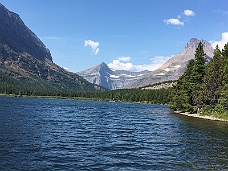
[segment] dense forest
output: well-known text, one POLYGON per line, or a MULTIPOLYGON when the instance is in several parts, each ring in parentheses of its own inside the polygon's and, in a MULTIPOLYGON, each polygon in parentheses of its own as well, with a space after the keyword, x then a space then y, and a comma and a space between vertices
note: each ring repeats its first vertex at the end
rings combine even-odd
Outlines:
POLYGON ((74 92, 54 91, 50 91, 50 89, 45 90, 41 89, 34 89, 28 85, 26 86, 20 86, 24 83, 17 80, 12 79, 12 78, 1 75, 0 78, 1 79, 0 86, 0 94, 11 94, 17 96, 38 96, 66 98, 79 99, 89 99, 93 100, 112 101, 138 102, 145 103, 167 104, 172 100, 172 88, 155 90, 149 90, 140 88, 136 89, 126 89, 112 90, 100 92, 74 92))
POLYGON ((221 51, 217 45, 212 59, 208 62, 206 61, 202 43, 199 43, 195 53, 195 59, 190 60, 187 66, 185 73, 178 79, 177 84, 174 88, 174 95, 171 107, 176 110, 184 112, 196 113, 208 115, 214 115, 215 117, 228 118, 228 43, 225 45, 223 50, 221 51))

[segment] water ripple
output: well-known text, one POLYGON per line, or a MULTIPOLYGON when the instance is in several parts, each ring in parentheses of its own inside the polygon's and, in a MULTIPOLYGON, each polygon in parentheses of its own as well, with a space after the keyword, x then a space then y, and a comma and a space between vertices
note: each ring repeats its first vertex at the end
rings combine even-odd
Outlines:
POLYGON ((116 103, 84 101, 45 99, 10 98, 0 97, 0 170, 110 170, 223 170, 228 169, 228 145, 227 123, 199 120, 175 115, 170 112, 167 106, 161 105, 148 105, 125 103, 116 103))

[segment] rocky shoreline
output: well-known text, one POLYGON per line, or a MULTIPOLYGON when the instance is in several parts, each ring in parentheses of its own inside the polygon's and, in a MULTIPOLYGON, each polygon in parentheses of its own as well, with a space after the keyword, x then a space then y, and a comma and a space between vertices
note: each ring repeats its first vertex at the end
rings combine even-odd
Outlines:
POLYGON ((187 112, 183 112, 185 113, 178 111, 174 111, 174 113, 187 116, 192 117, 205 119, 209 120, 218 121, 228 122, 228 120, 224 119, 217 118, 213 116, 202 115, 196 114, 191 114, 187 112))

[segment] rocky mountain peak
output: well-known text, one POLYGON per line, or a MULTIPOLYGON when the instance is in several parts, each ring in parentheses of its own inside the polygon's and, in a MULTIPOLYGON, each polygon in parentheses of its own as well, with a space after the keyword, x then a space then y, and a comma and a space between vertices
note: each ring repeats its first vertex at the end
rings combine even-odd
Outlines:
POLYGON ((102 63, 98 65, 98 68, 101 70, 110 70, 110 69, 106 63, 102 62, 102 63))
POLYGON ((203 44, 204 51, 206 51, 210 53, 209 56, 213 55, 213 49, 210 43, 205 40, 199 40, 195 38, 191 38, 185 47, 184 52, 193 51, 194 53, 197 47, 200 42, 203 44))
POLYGON ((21 19, 19 15, 15 13, 10 11, 1 4, 0 5, 0 46, 7 46, 12 48, 15 52, 20 53, 25 53, 25 52, 39 60, 44 61, 47 59, 52 61, 52 57, 50 52, 37 36, 27 27, 21 19))

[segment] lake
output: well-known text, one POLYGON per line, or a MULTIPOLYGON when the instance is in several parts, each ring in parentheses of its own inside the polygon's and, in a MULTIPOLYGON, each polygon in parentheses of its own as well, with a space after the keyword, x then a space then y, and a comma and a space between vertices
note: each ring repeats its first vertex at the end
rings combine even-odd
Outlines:
POLYGON ((166 105, 138 104, 130 103, 87 101, 56 99, 22 98, 5 97, 0 97, 0 170, 48 170, 106 170, 108 171, 129 170, 223 170, 228 169, 228 122, 211 121, 183 116, 172 113, 166 105))

